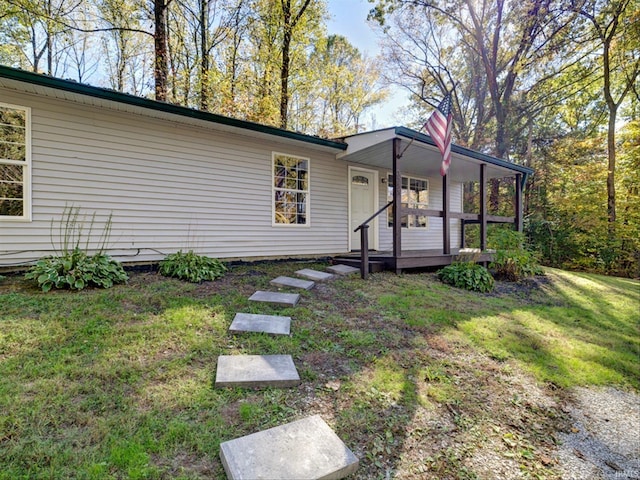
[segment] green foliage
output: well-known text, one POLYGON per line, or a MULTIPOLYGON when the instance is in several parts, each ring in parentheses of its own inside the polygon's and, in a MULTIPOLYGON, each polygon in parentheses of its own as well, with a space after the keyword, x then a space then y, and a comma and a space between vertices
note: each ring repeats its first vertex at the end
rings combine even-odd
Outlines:
POLYGON ((27 280, 34 280, 43 291, 47 292, 53 288, 62 289, 81 290, 90 286, 104 288, 110 288, 115 284, 124 283, 128 280, 128 276, 120 264, 105 253, 107 243, 111 232, 112 216, 109 215, 96 241, 93 234, 96 220, 95 211, 87 225, 86 216, 81 216, 79 207, 65 206, 58 226, 59 244, 58 249, 53 240, 54 220, 51 221, 51 234, 53 247, 57 254, 53 256, 42 258, 24 275, 27 280), (93 243, 95 253, 89 254, 93 243))
POLYGON ((223 276, 227 270, 226 266, 219 260, 204 256, 200 256, 192 251, 186 253, 179 251, 175 253, 168 255, 160 264, 159 272, 164 276, 176 278, 194 283, 199 283, 203 281, 212 281, 223 276))
POLYGON ((543 272, 538 262, 536 255, 524 247, 525 235, 520 232, 505 228, 498 228, 490 231, 488 243, 491 247, 496 249, 493 262, 490 265, 495 271, 497 277, 511 281, 518 281, 524 277, 543 274, 543 272))
POLYGON ((81 290, 89 286, 109 288, 115 284, 124 283, 129 279, 121 264, 104 253, 97 253, 91 256, 77 247, 73 251, 67 252, 59 256, 48 257, 40 260, 24 275, 27 280, 35 280, 44 293, 54 288, 61 289, 81 290))
POLYGON ((483 292, 488 292, 492 290, 494 286, 494 280, 489 271, 481 265, 473 262, 456 262, 441 269, 437 274, 439 279, 443 282, 456 287, 468 290, 483 292))

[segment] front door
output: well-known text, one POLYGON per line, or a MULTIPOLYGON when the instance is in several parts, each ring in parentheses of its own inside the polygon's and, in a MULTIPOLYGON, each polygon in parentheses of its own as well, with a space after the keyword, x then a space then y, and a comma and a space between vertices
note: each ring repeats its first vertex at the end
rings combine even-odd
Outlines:
MULTIPOLYGON (((359 250, 361 247, 361 242, 360 231, 354 232, 355 229, 377 211, 378 185, 378 175, 377 171, 370 170, 353 167, 349 167, 350 196, 350 250, 359 250)), ((377 218, 369 223, 368 236, 369 249, 378 249, 378 220, 377 218)))

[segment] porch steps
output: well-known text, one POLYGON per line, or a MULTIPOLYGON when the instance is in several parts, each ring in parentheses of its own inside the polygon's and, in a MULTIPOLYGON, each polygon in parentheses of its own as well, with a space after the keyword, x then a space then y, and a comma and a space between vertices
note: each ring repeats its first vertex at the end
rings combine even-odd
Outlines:
POLYGON ((284 276, 280 276, 270 281, 270 284, 278 286, 297 288, 308 290, 312 289, 315 285, 314 281, 305 280, 284 276))
POLYGON ((290 329, 291 317, 285 316, 267 315, 243 313, 237 313, 229 328, 229 332, 233 334, 238 334, 250 332, 271 334, 274 335, 290 335, 290 329))
POLYGON ((277 387, 284 388, 297 386, 301 381, 291 355, 222 355, 218 357, 215 383, 215 387, 277 387))
POLYGON ((299 302, 300 298, 299 294, 284 293, 276 292, 260 291, 256 291, 248 300, 256 302, 272 303, 277 305, 286 306, 295 306, 299 302))
POLYGON ((225 442, 220 445, 220 456, 228 479, 267 479, 290 480, 313 479, 341 479, 357 470, 359 461, 351 451, 324 421, 318 414, 300 420, 225 442))
MULTIPOLYGON (((356 268, 359 273, 360 267, 361 261, 357 258, 345 258, 335 257, 334 261, 338 265, 344 265, 356 268)), ((386 269, 384 261, 380 260, 369 260, 369 273, 376 273, 384 271, 386 269)))

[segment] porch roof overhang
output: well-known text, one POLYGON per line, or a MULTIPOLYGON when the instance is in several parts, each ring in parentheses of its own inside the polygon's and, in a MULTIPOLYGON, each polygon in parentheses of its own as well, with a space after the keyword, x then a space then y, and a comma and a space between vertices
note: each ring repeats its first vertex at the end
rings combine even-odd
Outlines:
MULTIPOLYGON (((348 145, 347 149, 336 156, 340 159, 365 166, 391 170, 393 158, 393 138, 401 140, 399 150, 402 154, 402 171, 413 175, 425 177, 435 177, 440 176, 440 168, 443 157, 430 136, 405 127, 391 127, 384 129, 350 136, 343 139, 348 145)), ((477 181, 479 165, 486 164, 486 171, 485 178, 489 179, 494 178, 512 177, 521 173, 523 185, 529 175, 534 174, 532 169, 453 144, 451 164, 448 177, 455 182, 477 181)))

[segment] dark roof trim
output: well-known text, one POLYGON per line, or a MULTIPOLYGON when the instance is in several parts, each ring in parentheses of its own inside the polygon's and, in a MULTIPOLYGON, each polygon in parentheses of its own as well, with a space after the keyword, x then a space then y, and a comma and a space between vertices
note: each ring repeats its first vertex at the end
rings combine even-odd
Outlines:
POLYGON ((331 140, 246 121, 180 106, 148 99, 107 89, 52 77, 0 65, 0 77, 16 80, 41 86, 116 102, 148 109, 182 116, 266 134, 340 150, 346 150, 347 146, 344 142, 331 140))
MULTIPOLYGON (((516 164, 460 146, 458 145, 452 144, 451 151, 484 162, 501 167, 505 168, 524 174, 525 178, 534 173, 534 170, 528 167, 516 164)), ((412 139, 435 146, 437 146, 430 136, 414 130, 404 127, 395 127, 395 134, 401 136, 412 139)))

